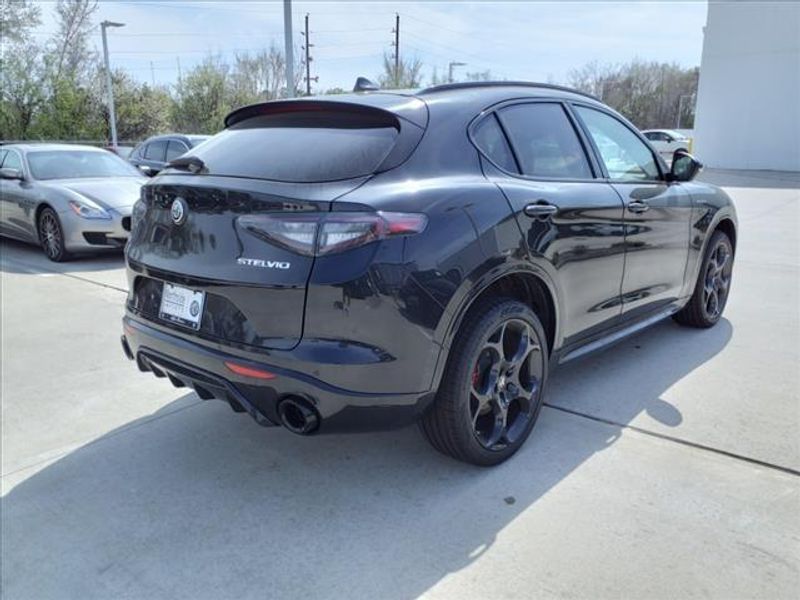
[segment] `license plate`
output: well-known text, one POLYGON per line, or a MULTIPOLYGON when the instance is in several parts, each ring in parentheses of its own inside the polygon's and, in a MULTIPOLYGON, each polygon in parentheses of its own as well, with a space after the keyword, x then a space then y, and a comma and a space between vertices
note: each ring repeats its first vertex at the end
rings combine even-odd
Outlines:
POLYGON ((199 329, 202 318, 205 296, 205 292, 194 290, 164 282, 159 315, 161 319, 197 330, 199 329))

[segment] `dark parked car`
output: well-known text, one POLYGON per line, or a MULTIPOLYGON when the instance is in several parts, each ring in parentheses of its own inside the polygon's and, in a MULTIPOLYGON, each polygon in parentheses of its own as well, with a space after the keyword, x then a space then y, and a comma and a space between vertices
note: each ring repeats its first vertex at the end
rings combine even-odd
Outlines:
POLYGON ((358 93, 348 96, 277 101, 241 108, 227 116, 226 129, 146 185, 136 209, 127 257, 130 286, 122 341, 125 352, 143 370, 195 389, 200 398, 219 398, 265 425, 281 424, 299 434, 392 427, 417 420, 435 448, 466 462, 491 466, 511 456, 526 439, 538 417, 550 367, 608 345, 667 316, 692 327, 710 327, 719 321, 729 293, 736 240, 736 215, 729 197, 717 187, 691 181, 701 164, 682 151, 670 169, 630 123, 592 97, 556 86, 506 82, 443 85, 413 93, 358 93))
POLYGON ((77 253, 111 249, 121 250, 127 241, 132 208, 146 179, 139 171, 113 153, 95 147, 74 145, 33 143, 0 146, 0 235, 40 245, 49 260, 62 261, 77 253))
POLYGON ((211 136, 203 135, 168 134, 149 138, 134 148, 128 157, 129 162, 140 169, 144 173, 149 176, 157 175, 171 160, 184 154, 199 144, 207 140, 211 136))

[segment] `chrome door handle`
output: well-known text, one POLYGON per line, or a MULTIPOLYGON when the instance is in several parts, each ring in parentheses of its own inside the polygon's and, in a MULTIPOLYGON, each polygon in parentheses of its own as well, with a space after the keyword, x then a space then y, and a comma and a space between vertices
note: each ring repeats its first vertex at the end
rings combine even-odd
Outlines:
POLYGON ((523 211, 527 216, 537 218, 547 218, 557 213, 559 209, 557 206, 540 201, 539 203, 533 203, 526 205, 523 211))
POLYGON ((630 202, 627 206, 628 210, 634 213, 643 213, 649 210, 650 206, 646 203, 642 201, 635 200, 630 202))

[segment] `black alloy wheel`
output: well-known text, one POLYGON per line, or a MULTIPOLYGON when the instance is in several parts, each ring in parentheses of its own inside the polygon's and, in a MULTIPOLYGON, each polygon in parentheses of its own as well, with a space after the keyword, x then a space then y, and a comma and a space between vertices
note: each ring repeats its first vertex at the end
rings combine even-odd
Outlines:
POLYGON ((484 448, 491 450, 500 450, 513 443, 527 431, 529 422, 533 417, 539 398, 539 390, 542 377, 541 345, 527 322, 519 319, 509 319, 501 324, 487 339, 477 359, 472 373, 469 406, 473 433, 484 448))
POLYGON ((716 320, 720 318, 727 299, 731 279, 732 259, 731 250, 725 239, 719 239, 713 249, 705 266, 705 270, 703 290, 703 304, 707 318, 716 320))
POLYGON ((701 265, 695 289, 691 298, 685 307, 674 316, 675 320, 684 325, 701 328, 708 328, 717 323, 721 317, 729 296, 731 283, 734 258, 734 253, 732 245, 727 235, 721 231, 716 231, 710 239, 704 259, 701 265))
POLYGON ((435 448, 460 460, 482 466, 494 465, 504 461, 518 450, 530 433, 541 409, 548 365, 548 354, 545 334, 538 317, 529 307, 519 301, 496 297, 471 309, 454 343, 436 399, 421 421, 421 428, 435 448))

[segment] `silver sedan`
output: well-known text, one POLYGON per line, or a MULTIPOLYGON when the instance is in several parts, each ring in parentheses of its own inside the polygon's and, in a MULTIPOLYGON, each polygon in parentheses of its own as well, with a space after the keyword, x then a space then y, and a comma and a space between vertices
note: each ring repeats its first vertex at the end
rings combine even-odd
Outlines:
POLYGON ((49 259, 62 262, 75 253, 104 249, 123 248, 129 235, 131 211, 140 194, 141 185, 148 180, 138 170, 119 157, 105 150, 86 146, 51 144, 15 144, 0 146, 0 235, 40 245, 49 259))

